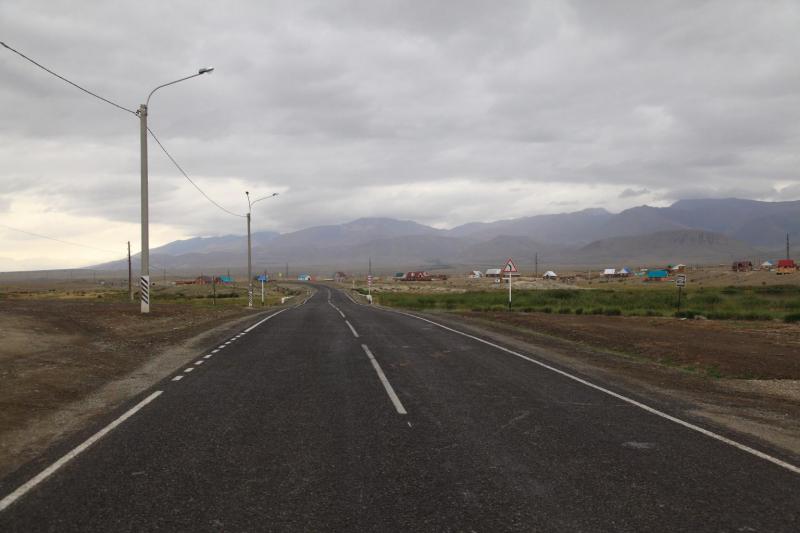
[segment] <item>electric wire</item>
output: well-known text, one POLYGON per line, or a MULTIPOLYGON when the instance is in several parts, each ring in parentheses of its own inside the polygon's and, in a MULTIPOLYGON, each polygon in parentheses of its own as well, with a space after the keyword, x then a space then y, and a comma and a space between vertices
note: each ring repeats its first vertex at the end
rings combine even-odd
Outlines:
MULTIPOLYGON (((113 251, 106 249, 84 244, 72 242, 57 238, 29 231, 17 228, 0 223, 0 227, 39 238, 74 246, 81 247, 116 255, 121 253, 118 251, 113 251)), ((149 262, 155 267, 162 270, 168 271, 166 267, 152 261, 149 262)))
POLYGON ((119 254, 119 251, 113 251, 93 246, 64 240, 28 231, 13 227, 0 223, 0 227, 39 238, 40 238, 57 242, 64 244, 86 248, 106 253, 119 254))
POLYGON ((187 180, 210 202, 218 208, 228 214, 237 217, 246 218, 246 215, 235 213, 227 209, 215 201, 198 186, 188 175, 180 165, 167 150, 152 130, 148 126, 148 132, 174 165, 187 180))
POLYGON ((0 45, 23 58, 33 64, 45 71, 55 76, 65 82, 88 94, 105 102, 119 109, 137 116, 137 112, 127 108, 99 95, 83 87, 48 68, 37 62, 24 54, 1 41, 0 40, 0 45))

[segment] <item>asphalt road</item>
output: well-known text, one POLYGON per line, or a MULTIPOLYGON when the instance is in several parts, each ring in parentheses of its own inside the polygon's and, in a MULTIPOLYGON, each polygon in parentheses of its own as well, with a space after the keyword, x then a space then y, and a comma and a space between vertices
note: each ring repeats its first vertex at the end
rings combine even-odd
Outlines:
POLYGON ((522 358, 416 318, 355 304, 338 291, 321 288, 306 304, 283 311, 213 352, 199 353, 197 360, 140 396, 97 426, 52 449, 38 462, 0 482, 0 531, 777 531, 800 531, 800 474, 522 358), (114 420, 118 424, 40 482, 12 492, 114 420))

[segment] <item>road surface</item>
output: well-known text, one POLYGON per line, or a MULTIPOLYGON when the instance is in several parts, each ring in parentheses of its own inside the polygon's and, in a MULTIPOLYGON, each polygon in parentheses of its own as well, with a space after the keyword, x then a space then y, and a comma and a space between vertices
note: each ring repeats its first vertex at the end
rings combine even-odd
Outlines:
POLYGON ((89 430, 50 450, 43 458, 0 483, 0 531, 748 531, 800 531, 800 475, 791 460, 730 435, 730 443, 646 409, 648 399, 613 396, 614 384, 590 384, 432 323, 391 311, 359 305, 337 290, 322 287, 304 304, 283 311, 204 354, 89 430))

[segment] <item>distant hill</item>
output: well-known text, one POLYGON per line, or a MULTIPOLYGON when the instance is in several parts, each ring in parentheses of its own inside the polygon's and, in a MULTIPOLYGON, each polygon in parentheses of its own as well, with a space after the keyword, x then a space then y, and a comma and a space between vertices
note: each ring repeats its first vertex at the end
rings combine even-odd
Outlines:
POLYGON ((679 230, 650 233, 643 235, 619 237, 599 240, 564 255, 561 260, 564 264, 589 264, 606 263, 610 266, 619 266, 623 264, 634 265, 692 263, 726 263, 737 259, 754 258, 759 256, 760 252, 753 247, 722 234, 698 230, 679 230))
MULTIPOLYGON (((602 209, 587 209, 577 212, 535 216, 492 222, 475 222, 444 230, 409 221, 386 218, 364 218, 341 224, 312 227, 289 233, 260 232, 253 234, 253 256, 256 263, 269 268, 280 264, 337 266, 344 269, 363 266, 371 257, 374 264, 392 268, 450 264, 461 265, 498 264, 510 256, 531 263, 535 254, 548 263, 565 265, 636 264, 675 262, 694 263, 725 262, 740 258, 773 257, 781 249, 787 232, 792 234, 800 247, 800 202, 766 202, 736 199, 680 200, 669 207, 639 206, 614 214, 602 209)), ((151 261, 156 268, 192 270, 242 264, 246 261, 246 236, 228 235, 219 237, 201 237, 173 242, 151 250, 151 261)), ((126 261, 116 261, 94 267, 102 269, 125 269, 126 261)))

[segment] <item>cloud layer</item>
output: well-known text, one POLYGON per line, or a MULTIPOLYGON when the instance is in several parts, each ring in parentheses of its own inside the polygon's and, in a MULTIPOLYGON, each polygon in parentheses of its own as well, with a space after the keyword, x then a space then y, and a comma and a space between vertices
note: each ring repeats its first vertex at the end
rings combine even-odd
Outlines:
MULTIPOLYGON (((447 227, 461 223, 601 206, 615 210, 645 203, 657 205, 692 196, 737 196, 771 200, 800 198, 800 70, 795 56, 800 47, 800 5, 791 1, 762 3, 741 1, 606 2, 514 1, 403 2, 386 0, 319 2, 94 2, 76 11, 73 2, 28 2, 8 0, 0 4, 0 38, 71 79, 134 110, 153 87, 210 65, 216 72, 157 92, 151 103, 151 126, 189 174, 217 201, 235 212, 246 210, 244 191, 282 195, 259 205, 253 219, 256 228, 284 231, 367 216, 392 216, 447 227)), ((0 101, 6 114, 0 124, 0 223, 116 251, 129 239, 138 250, 139 184, 138 119, 85 95, 0 48, 0 101)), ((152 244, 188 236, 243 232, 243 221, 219 211, 195 191, 150 142, 152 244)), ((0 228, 2 268, 85 264, 114 257, 29 238, 0 228)))

